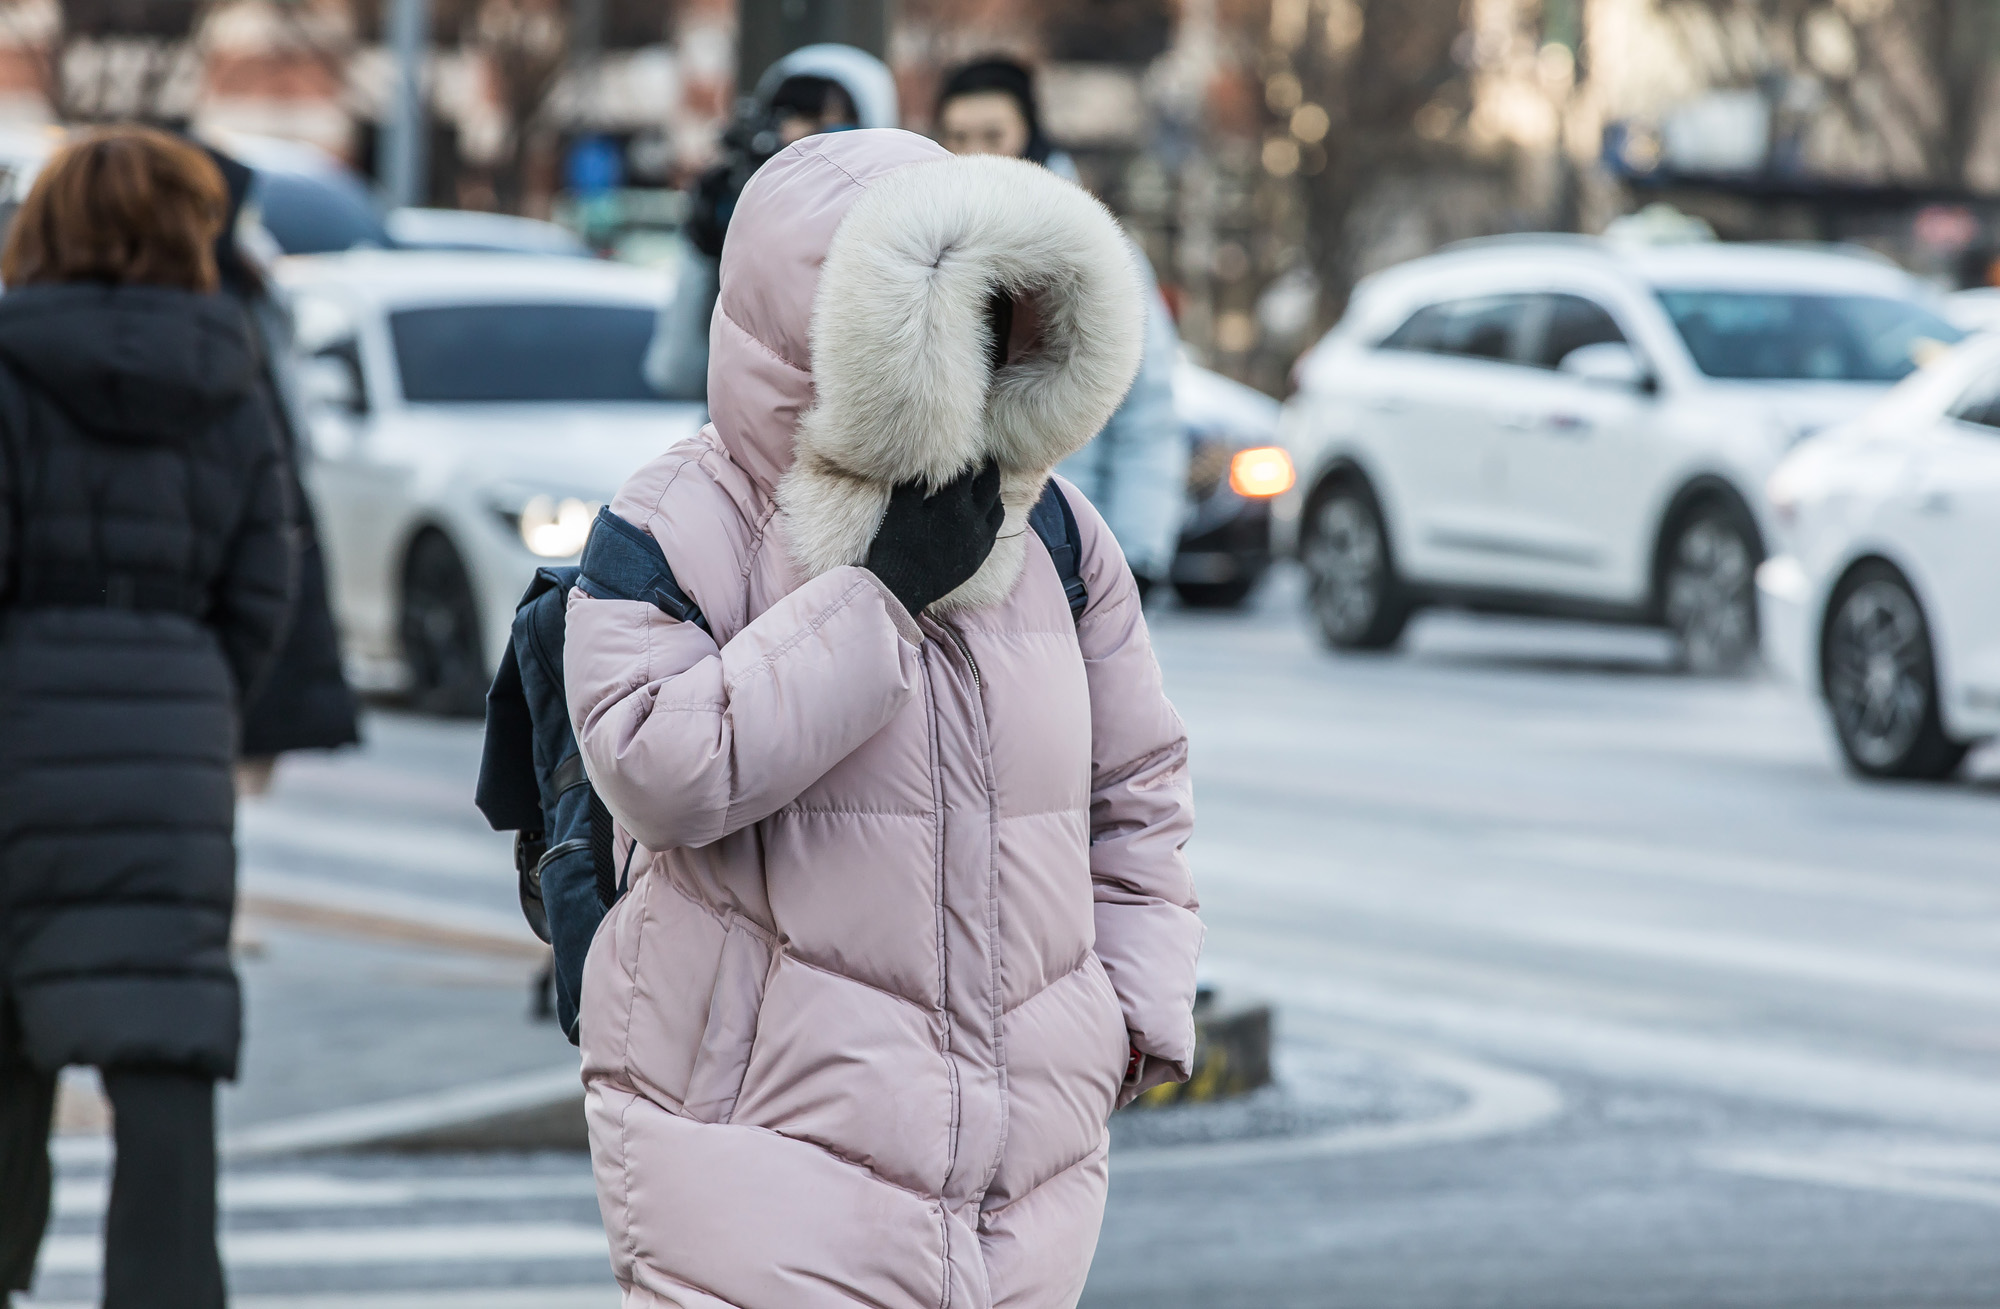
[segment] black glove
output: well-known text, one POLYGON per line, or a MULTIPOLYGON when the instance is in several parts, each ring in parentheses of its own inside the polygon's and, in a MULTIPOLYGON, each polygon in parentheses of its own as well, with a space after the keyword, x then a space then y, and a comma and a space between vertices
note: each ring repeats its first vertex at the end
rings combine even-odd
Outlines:
POLYGON ((1000 499, 1000 470, 991 460, 982 467, 969 471, 927 497, 922 481, 897 484, 864 564, 914 616, 970 578, 989 556, 1006 513, 1000 499))

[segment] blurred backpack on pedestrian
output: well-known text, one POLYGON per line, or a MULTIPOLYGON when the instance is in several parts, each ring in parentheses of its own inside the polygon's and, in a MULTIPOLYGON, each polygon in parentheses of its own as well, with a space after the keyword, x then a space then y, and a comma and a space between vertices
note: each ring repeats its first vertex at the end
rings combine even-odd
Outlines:
MULTIPOLYGON (((659 546, 650 533, 601 508, 578 565, 541 567, 518 604, 509 644, 488 694, 484 743, 475 803, 495 830, 516 832, 514 854, 521 908, 532 930, 553 949, 554 1016, 570 1041, 577 1044, 583 965, 599 923, 624 891, 634 846, 628 846, 623 868, 617 861, 612 817, 591 786, 569 717, 563 670, 568 596, 574 586, 594 597, 650 602, 675 619, 710 629, 697 604, 680 588, 659 546)), ((1081 575, 1081 539, 1074 513, 1059 486, 1051 479, 1027 520, 1054 561, 1074 621, 1084 612, 1089 597, 1081 575)))

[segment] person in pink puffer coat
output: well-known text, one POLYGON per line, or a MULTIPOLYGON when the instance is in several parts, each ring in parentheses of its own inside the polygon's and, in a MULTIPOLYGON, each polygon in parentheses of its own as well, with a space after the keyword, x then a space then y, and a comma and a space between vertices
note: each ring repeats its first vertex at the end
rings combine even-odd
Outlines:
POLYGON ((614 1268, 629 1309, 1071 1307, 1081 1294, 1106 1200, 1108 1114, 1147 1088, 1189 1075, 1200 920, 1182 848, 1193 824, 1185 732, 1163 691, 1132 577, 1102 520, 1071 487, 1089 605, 1074 621, 1055 565, 1024 519, 1058 461, 1085 443, 1118 404, 1138 365, 1144 309, 1129 249, 1109 213, 1078 188, 1020 160, 955 157, 909 132, 867 130, 812 137, 778 154, 747 186, 728 233, 711 336, 711 426, 635 474, 611 508, 654 536, 714 634, 639 602, 570 595, 565 673, 572 718, 591 780, 616 819, 631 886, 598 930, 585 970, 580 1022, 590 1139, 614 1268), (940 506, 991 495, 985 523, 893 563, 890 531, 953 522, 940 506))

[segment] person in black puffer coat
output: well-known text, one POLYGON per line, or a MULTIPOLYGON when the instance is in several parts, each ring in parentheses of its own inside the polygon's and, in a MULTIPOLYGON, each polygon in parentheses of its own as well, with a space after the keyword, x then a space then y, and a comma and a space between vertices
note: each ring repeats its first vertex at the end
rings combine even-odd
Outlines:
POLYGON ((62 148, 39 175, 0 253, 8 291, 0 300, 0 1198, 0 1291, 28 1285, 50 1195, 46 1138, 57 1070, 72 1063, 98 1066, 114 1111, 117 1162, 106 1225, 106 1309, 213 1309, 224 1301, 215 1237, 214 1082, 237 1071, 241 998, 228 952, 234 895, 232 766, 239 703, 255 689, 284 632, 295 572, 285 474, 240 309, 219 294, 211 246, 226 206, 222 178, 202 152, 161 132, 116 127, 62 148))
POLYGON ((303 411, 295 386, 291 313, 258 257, 239 240, 239 221, 255 176, 249 167, 210 147, 203 147, 223 176, 229 206, 214 251, 222 294, 236 301, 251 325, 250 340, 257 357, 256 380, 276 421, 277 437, 285 455, 296 530, 298 585, 284 642, 256 697, 243 706, 238 790, 257 794, 268 786, 277 755, 302 749, 330 749, 359 742, 358 704, 343 670, 338 632, 330 607, 323 553, 312 512, 300 479, 302 464, 310 457, 303 411))

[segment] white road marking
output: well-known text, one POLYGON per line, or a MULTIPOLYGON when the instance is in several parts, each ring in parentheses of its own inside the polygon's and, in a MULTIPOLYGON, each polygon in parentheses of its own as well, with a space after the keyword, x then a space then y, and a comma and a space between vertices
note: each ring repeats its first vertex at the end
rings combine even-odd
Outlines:
MULTIPOLYGON (((595 1179, 589 1174, 421 1177, 356 1177, 325 1173, 289 1172, 224 1175, 219 1184, 219 1203, 225 1214, 387 1208, 457 1201, 506 1202, 510 1201, 595 1198, 595 1179)), ((102 1214, 108 1200, 109 1178, 101 1177, 65 1178, 55 1187, 54 1208, 59 1217, 102 1214)))
POLYGON ((463 937, 469 946, 484 943, 507 953, 530 953, 544 949, 519 912, 509 913, 456 902, 439 896, 410 894, 402 891, 280 871, 247 859, 239 872, 239 886, 249 910, 254 913, 259 898, 307 909, 324 909, 335 915, 351 915, 358 921, 378 920, 387 924, 407 924, 413 933, 463 937))
POLYGON ((242 1158, 346 1148, 409 1138, 502 1115, 537 1109, 573 1098, 580 1107, 583 1096, 580 1067, 567 1065, 557 1068, 239 1129, 223 1138, 220 1149, 224 1158, 242 1158))
POLYGON ((1272 1166, 1309 1159, 1458 1143, 1527 1130, 1553 1118, 1561 1109, 1562 1097, 1548 1080, 1453 1053, 1339 1026, 1337 1033, 1322 1022, 1318 1034, 1343 1046, 1362 1046, 1400 1059, 1418 1076, 1455 1085, 1465 1096, 1465 1104, 1450 1113, 1415 1121, 1354 1125, 1311 1136, 1199 1143, 1115 1151, 1109 1164, 1113 1178, 1193 1168, 1272 1166))
MULTIPOLYGON (((231 1269, 272 1268, 320 1268, 476 1262, 520 1262, 591 1258, 608 1260, 607 1237, 600 1226, 571 1223, 529 1222, 524 1223, 416 1224, 368 1228, 320 1227, 266 1231, 224 1231, 221 1236, 222 1260, 231 1269)), ((102 1237, 96 1234, 56 1235, 45 1240, 39 1265, 40 1274, 91 1273, 102 1265, 102 1237)))
MULTIPOLYGON (((358 1292, 334 1294, 266 1295, 230 1296, 231 1309, 618 1309, 620 1293, 607 1285, 568 1288, 552 1287, 451 1291, 358 1292)), ((96 1301, 66 1301, 24 1300, 16 1297, 17 1309, 97 1309, 96 1301)))
POLYGON ((1493 837, 1494 845, 1513 858, 1543 858, 1582 871, 1610 871, 1660 879, 1821 899, 1845 900, 1886 907, 1899 912, 2000 913, 2000 885, 1946 882, 1936 877, 1920 879, 1726 851, 1548 832, 1517 832, 1493 837))
MULTIPOLYGON (((1217 979, 1283 998, 1287 1013, 1325 1015, 1476 1050, 1633 1081, 1691 1087, 1769 1102, 1957 1131, 2000 1133, 2000 1080, 1788 1047, 1764 1035, 1720 1036, 1616 1022, 1553 1011, 1424 995, 1354 977, 1330 980, 1318 974, 1218 958, 1208 964, 1217 979)), ((1237 930, 1230 933, 1238 947, 1255 942, 1259 933, 1237 930)))
MULTIPOLYGON (((1407 878, 1355 877, 1350 869, 1329 868, 1326 857, 1209 843, 1198 859, 1203 880, 1307 894, 1318 908, 1353 909, 1542 948, 1637 959, 1987 1008, 2000 1008, 2000 969, 1970 967, 1914 956, 1836 948, 1699 927, 1682 927, 1637 923, 1609 916, 1589 917, 1525 901, 1518 887, 1509 889, 1507 912, 1498 912, 1485 896, 1461 887, 1451 897, 1414 895, 1407 878)), ((1451 879, 1428 879, 1443 888, 1451 879)))
POLYGON ((404 870, 429 876, 494 883, 511 883, 515 876, 509 836, 471 831, 446 823, 394 822, 371 817, 363 821, 333 816, 300 805, 274 800, 239 805, 237 831, 239 842, 252 850, 288 851, 374 867, 404 870))
POLYGON ((1754 1177, 1949 1201, 2000 1209, 2000 1148, 1976 1144, 1942 1145, 1935 1143, 1859 1142, 1806 1151, 1757 1148, 1742 1148, 1712 1152, 1705 1161, 1718 1170, 1754 1177))

